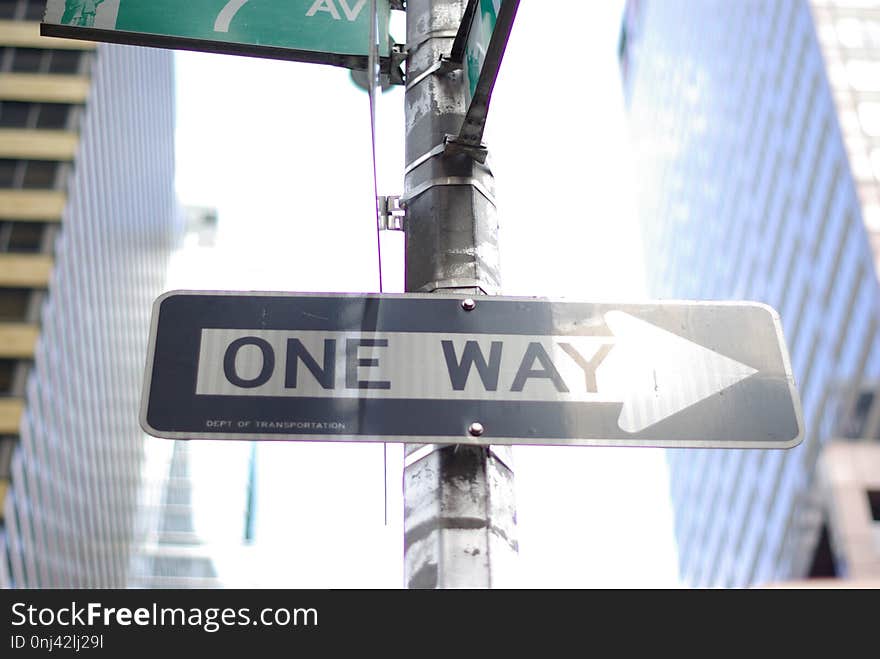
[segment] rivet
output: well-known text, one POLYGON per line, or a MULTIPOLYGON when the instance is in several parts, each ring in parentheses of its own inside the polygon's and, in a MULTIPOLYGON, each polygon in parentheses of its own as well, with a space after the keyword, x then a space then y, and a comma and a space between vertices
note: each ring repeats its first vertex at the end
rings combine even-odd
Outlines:
POLYGON ((483 435, 485 430, 482 424, 478 422, 474 422, 469 426, 468 431, 470 435, 475 437, 479 437, 483 435))
POLYGON ((462 301, 461 306, 465 311, 471 311, 475 309, 476 305, 475 300, 469 298, 462 301))

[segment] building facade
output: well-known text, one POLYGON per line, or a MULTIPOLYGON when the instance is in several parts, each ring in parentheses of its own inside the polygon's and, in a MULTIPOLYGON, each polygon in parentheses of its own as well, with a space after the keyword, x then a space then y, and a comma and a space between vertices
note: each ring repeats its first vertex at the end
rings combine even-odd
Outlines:
POLYGON ((39 37, 39 22, 46 4, 41 0, 1 0, 0 5, 0 587, 125 587, 128 575, 144 443, 137 416, 152 301, 161 290, 181 219, 174 195, 174 96, 172 55, 166 51, 109 46, 39 37))
POLYGON ((880 256, 880 0, 810 0, 819 40, 827 67, 828 77, 838 114, 853 175, 856 181, 864 221, 870 237, 876 261, 880 256))
MULTIPOLYGON (((802 445, 787 451, 739 450, 680 450, 668 452, 681 577, 693 586, 745 586, 807 577, 813 565, 823 526, 823 510, 816 465, 822 448, 848 422, 865 383, 875 381, 880 373, 879 300, 871 233, 864 224, 872 211, 859 174, 849 156, 843 126, 849 125, 838 112, 811 5, 805 0, 680 1, 672 0, 628 0, 618 52, 640 180, 640 203, 650 292, 661 298, 757 300, 779 310, 804 411, 806 432, 802 445)), ((866 6, 869 0, 827 0, 824 5, 866 6)))
POLYGON ((880 586, 880 442, 855 442, 838 440, 827 443, 820 459, 820 491, 825 504, 826 520, 822 541, 827 542, 825 558, 827 569, 825 577, 846 577, 845 583, 870 584, 875 588, 880 586))
POLYGON ((180 440, 168 442, 151 438, 151 444, 147 449, 147 461, 156 466, 145 465, 141 496, 136 523, 138 530, 134 535, 139 542, 133 549, 131 568, 127 583, 128 587, 157 589, 164 588, 217 588, 223 586, 213 560, 215 551, 203 538, 196 528, 196 511, 194 507, 191 448, 191 442, 180 440))

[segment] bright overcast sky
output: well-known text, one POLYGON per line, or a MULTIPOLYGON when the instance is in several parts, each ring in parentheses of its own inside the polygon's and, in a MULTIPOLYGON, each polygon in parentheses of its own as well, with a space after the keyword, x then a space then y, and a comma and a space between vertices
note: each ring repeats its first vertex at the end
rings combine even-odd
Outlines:
MULTIPOLYGON (((350 83, 348 72, 330 67, 178 52, 178 191, 182 203, 217 207, 220 220, 219 246, 210 252, 187 250, 176 262, 169 284, 172 288, 360 292, 378 291, 368 99, 350 83)), ((492 155, 501 225, 502 273, 506 294, 593 300, 621 300, 643 298, 643 277, 615 51, 621 2, 522 0, 493 99, 486 134, 492 155)), ((258 451, 258 513, 255 546, 245 551, 220 552, 218 567, 230 586, 303 587, 399 587, 403 584, 402 545, 401 446, 388 445, 388 522, 385 526, 382 445, 262 442, 258 451)), ((574 447, 524 447, 514 450, 520 550, 518 583, 522 587, 665 587, 677 584, 664 456, 660 450, 574 447)), ((208 538, 234 545, 241 534, 246 443, 193 442, 199 526, 208 538)), ((379 194, 403 192, 403 92, 398 88, 380 98, 378 121, 379 194)), ((402 291, 402 236, 383 235, 386 291, 402 291)), ((401 42, 405 34, 400 26, 391 33, 401 42)))

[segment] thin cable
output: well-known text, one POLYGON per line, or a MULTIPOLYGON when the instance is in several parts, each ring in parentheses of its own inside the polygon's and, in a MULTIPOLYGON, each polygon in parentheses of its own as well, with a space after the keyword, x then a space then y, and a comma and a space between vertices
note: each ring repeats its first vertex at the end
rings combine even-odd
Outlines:
POLYGON ((370 11, 370 45, 368 59, 368 92, 370 107, 370 115, 373 177, 374 190, 379 284, 379 293, 384 292, 380 218, 377 169, 376 146, 376 91, 379 85, 379 68, 378 45, 379 38, 377 0, 371 0, 370 11))
MULTIPOLYGON (((379 85, 379 59, 378 55, 379 35, 377 0, 371 0, 370 7, 370 33, 368 63, 368 90, 370 109, 372 163, 375 205, 375 215, 377 242, 377 250, 379 285, 379 293, 384 292, 380 217, 376 149, 376 92, 379 85)), ((384 508, 384 524, 388 527, 388 485, 387 462, 387 443, 383 443, 383 486, 384 508)))

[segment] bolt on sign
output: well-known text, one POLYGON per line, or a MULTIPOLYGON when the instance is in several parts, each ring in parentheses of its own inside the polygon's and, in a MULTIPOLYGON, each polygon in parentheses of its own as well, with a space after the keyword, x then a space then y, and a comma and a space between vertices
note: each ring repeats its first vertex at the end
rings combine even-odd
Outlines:
MULTIPOLYGON (((48 0, 41 31, 43 35, 138 45, 274 58, 336 65, 356 69, 366 69, 370 45, 370 0, 48 0)), ((390 11, 389 0, 378 0, 377 7, 380 30, 380 57, 388 59, 390 53, 388 30, 390 11)))
POLYGON ((659 302, 617 305, 499 297, 472 300, 440 295, 292 295, 279 293, 173 292, 161 296, 154 305, 141 415, 144 431, 159 437, 197 439, 272 439, 449 443, 756 448, 788 448, 800 442, 803 432, 800 406, 777 314, 769 306, 753 303, 659 302))

